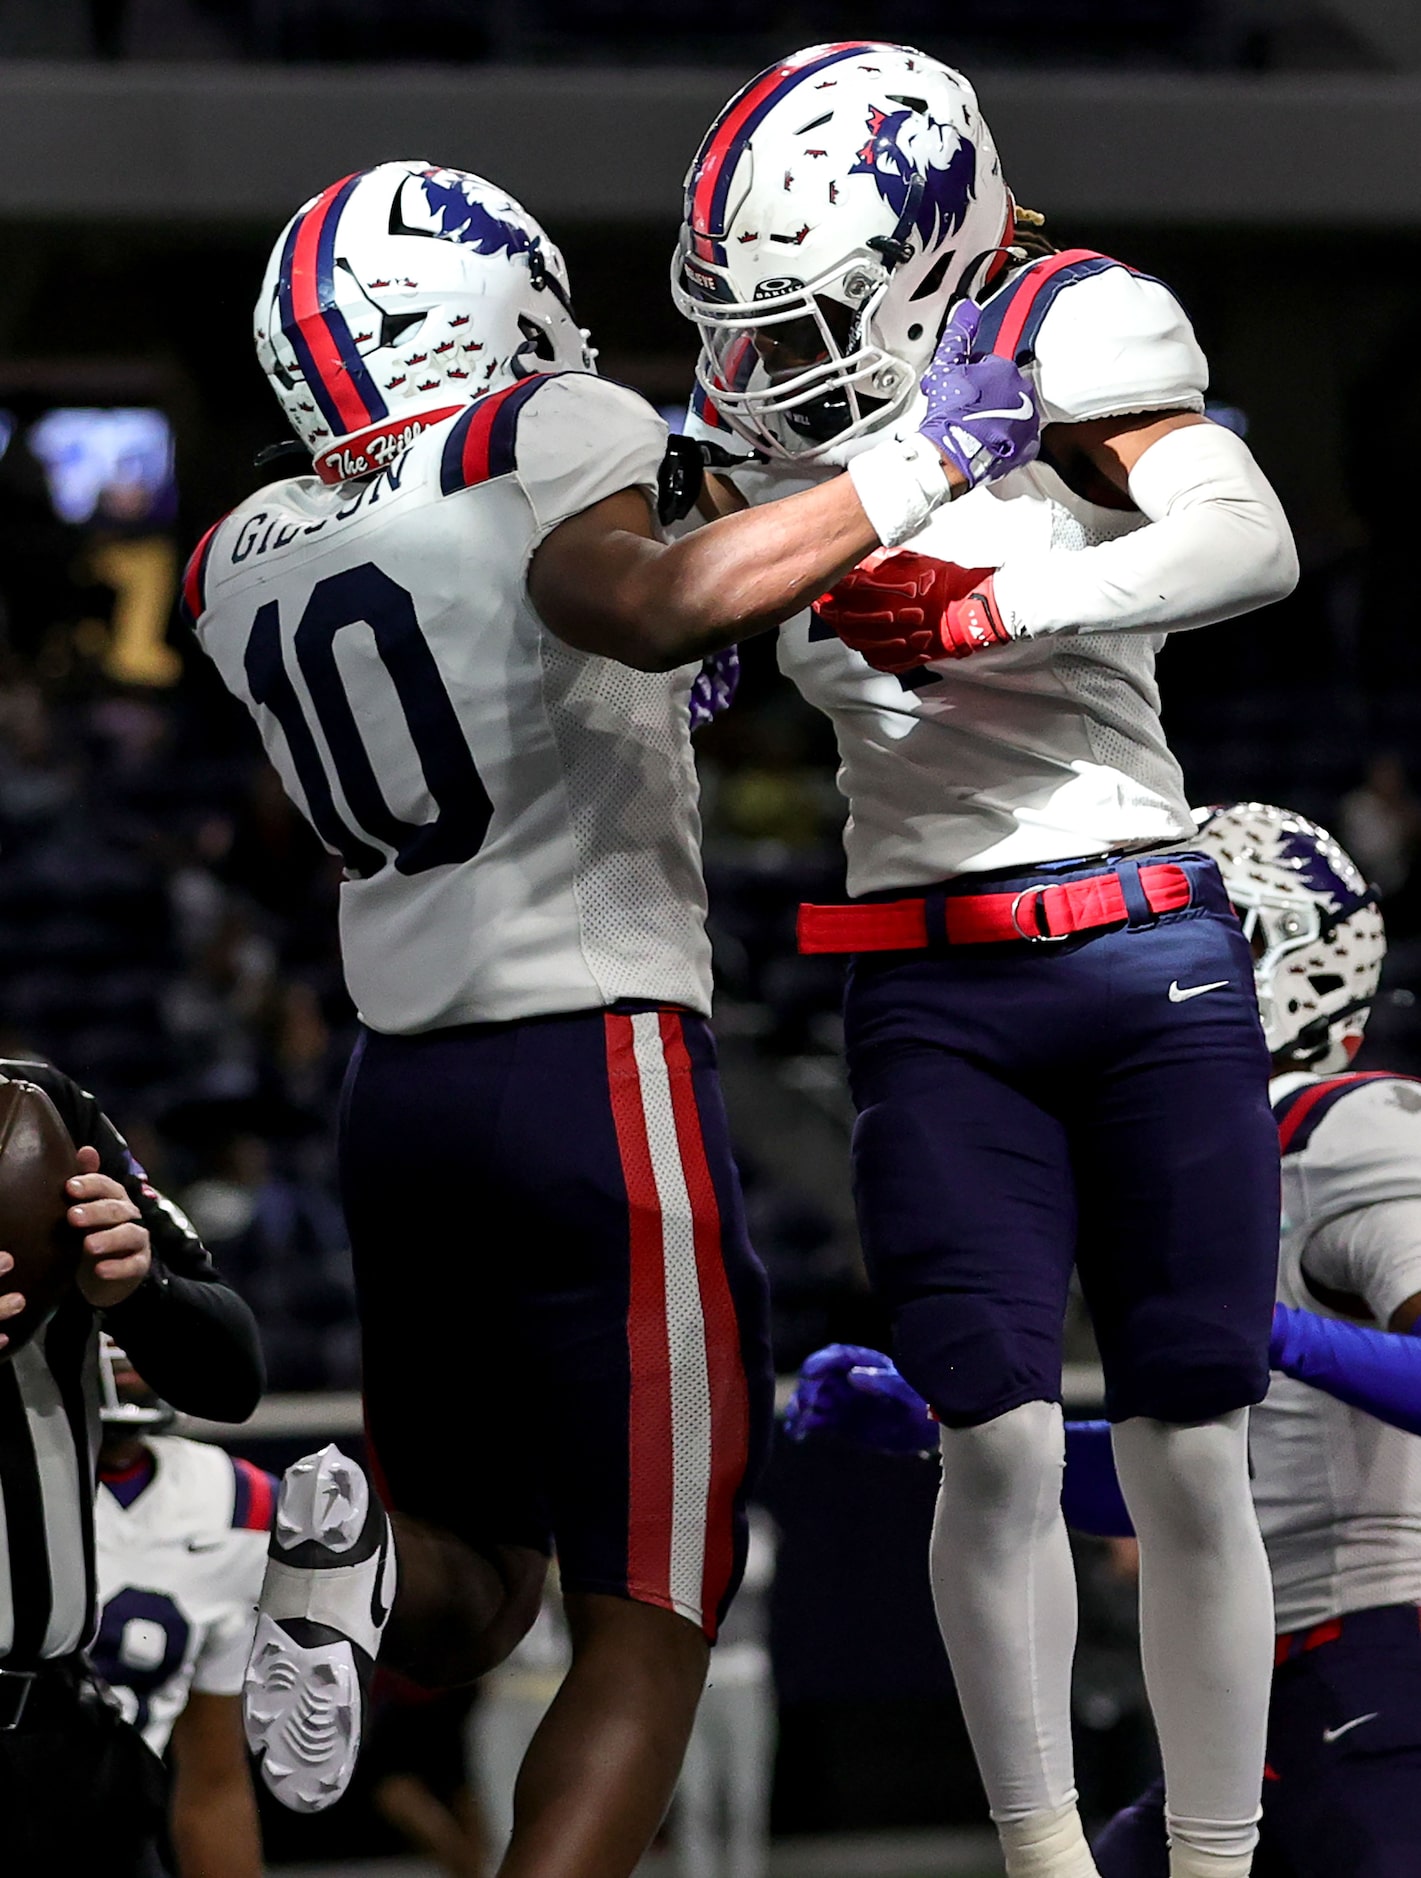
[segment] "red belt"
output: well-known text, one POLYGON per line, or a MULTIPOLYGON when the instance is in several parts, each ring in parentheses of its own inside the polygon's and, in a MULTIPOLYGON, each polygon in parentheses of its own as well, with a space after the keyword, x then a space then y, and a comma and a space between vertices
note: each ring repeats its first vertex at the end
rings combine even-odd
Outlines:
MULTIPOLYGON (((1125 923, 1131 912, 1122 883, 1115 871, 1055 884, 1032 885, 1018 891, 968 896, 938 894, 921 898, 824 906, 801 905, 798 917, 798 950, 803 954, 918 950, 944 943, 949 945, 1061 940, 1080 933, 1125 923)), ((1137 879, 1151 915, 1187 908, 1193 896, 1186 871, 1175 863, 1140 865, 1137 879)))
POLYGON ((1278 1634, 1275 1644, 1275 1668, 1281 1665, 1291 1657, 1298 1654, 1311 1651, 1338 1639, 1343 1634, 1343 1620, 1339 1618, 1326 1621, 1309 1630, 1278 1634))

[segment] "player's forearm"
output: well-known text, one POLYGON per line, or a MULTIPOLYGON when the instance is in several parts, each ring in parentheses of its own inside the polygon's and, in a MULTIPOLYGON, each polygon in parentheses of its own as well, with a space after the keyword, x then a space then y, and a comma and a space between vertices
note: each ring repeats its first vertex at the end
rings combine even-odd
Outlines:
POLYGON ((669 670, 773 627, 794 616, 880 542, 847 475, 785 500, 724 517, 670 544, 646 543, 638 564, 608 598, 607 625, 620 649, 612 654, 641 669, 669 670))
POLYGON ((105 1324, 156 1391, 181 1411, 219 1421, 238 1422, 247 1419, 259 1400, 266 1381, 256 1322, 247 1304, 222 1283, 169 1273, 156 1258, 151 1276, 126 1301, 105 1313, 105 1324))
POLYGON ((1065 1465, 1062 1494, 1062 1510, 1066 1524, 1074 1530, 1100 1537, 1133 1537, 1134 1528, 1124 1502, 1115 1465, 1109 1422, 1102 1421, 1066 1422, 1065 1427, 1065 1465))
POLYGON ((175 1788, 171 1816, 171 1834, 180 1878, 262 1878, 263 1868, 259 1820, 250 1781, 244 1765, 220 1781, 183 1780, 180 1772, 175 1788))
POLYGON ((1246 613, 1285 597, 1297 582, 1298 564, 1290 530, 1278 499, 1242 441, 1218 426, 1202 424, 1170 432, 1144 453, 1130 476, 1130 495, 1150 524, 1121 538, 1076 552, 1054 551, 1007 561, 993 577, 994 598, 1010 637, 1039 637, 1069 631, 1171 632, 1203 626, 1246 613))
POLYGON ((1279 1305, 1275 1311, 1271 1360, 1275 1369, 1407 1433, 1421 1434, 1421 1337, 1356 1325, 1279 1305))

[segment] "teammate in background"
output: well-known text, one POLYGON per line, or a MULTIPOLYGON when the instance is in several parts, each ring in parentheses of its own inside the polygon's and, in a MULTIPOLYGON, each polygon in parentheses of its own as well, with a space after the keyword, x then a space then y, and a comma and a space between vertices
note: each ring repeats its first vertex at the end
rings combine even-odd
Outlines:
POLYGON ((95 1517, 99 1623, 91 1660, 156 1756, 171 1752, 170 1835, 179 1878, 261 1878, 261 1840, 242 1727, 240 1695, 253 1635, 277 1482, 263 1471, 216 1446, 172 1436, 173 1410, 142 1381, 122 1350, 105 1336, 100 1352, 102 1438, 95 1517))
POLYGON ((834 721, 846 794, 849 906, 803 909, 801 949, 852 955, 845 1014, 859 1220, 871 1281, 892 1312, 899 1365, 942 1419, 943 1479, 931 1573, 944 1637, 1011 1878, 1081 1878, 1094 1872, 1076 1811, 1069 1722, 1076 1591, 1059 1501, 1061 1326, 1072 1263, 1078 1266, 1103 1354, 1120 1475, 1140 1534, 1145 1671, 1167 1770, 1173 1878, 1244 1878, 1255 1842, 1268 1686, 1269 1584, 1247 1477, 1247 1407, 1264 1393, 1277 1241, 1277 1147, 1247 951, 1211 859, 1175 850, 1194 825, 1160 722, 1153 661, 1163 633, 1239 616, 1289 592, 1298 566, 1281 506, 1241 440, 1203 418, 1207 364, 1169 289, 1104 256, 1022 241, 1014 207, 972 88, 954 71, 906 47, 852 41, 798 52, 753 80, 718 116, 691 167, 672 291, 701 336, 697 434, 719 447, 714 507, 800 502, 847 464, 887 545, 779 634, 781 668, 834 721), (1043 420, 1040 457, 919 525, 879 498, 870 464, 888 438, 920 422, 919 374, 963 295, 982 301, 977 353, 1015 360, 1033 381, 1043 420))
MULTIPOLYGON (((1421 1316, 1421 1087, 1401 1076, 1350 1073, 1385 953, 1381 922, 1363 878, 1329 834, 1293 813, 1263 804, 1241 804, 1206 813, 1197 844, 1216 857, 1255 954, 1255 980, 1275 1075, 1270 1090, 1283 1148, 1284 1226, 1271 1358, 1277 1377, 1250 1419, 1254 1486, 1273 1579, 1278 1623, 1257 1873, 1263 1878, 1409 1878, 1421 1869, 1421 1625, 1421 1340, 1411 1333, 1421 1316)), ((927 1450, 934 1436, 926 1404, 877 1352, 840 1347, 809 1359, 788 1420, 797 1438, 827 1427, 890 1451, 927 1450)), ((1063 1504, 1069 1525, 1111 1537, 1129 1532, 1103 1423, 1068 1424, 1063 1504)), ((1167 1868, 1163 1789, 1158 1785, 1108 1827, 1094 1851, 1103 1878, 1164 1878, 1167 1868)))
MULTIPOLYGON (((793 614, 882 540, 854 478, 666 544, 657 518, 667 430, 649 404, 595 375, 556 250, 520 207, 478 177, 400 161, 343 180, 304 206, 279 240, 257 308, 257 351, 316 472, 260 491, 207 534, 184 583, 199 642, 253 714, 287 789, 346 867, 340 920, 346 979, 365 1023, 343 1096, 340 1163, 362 1315, 366 1409, 381 1491, 333 1447, 296 1464, 281 1487, 247 1696, 248 1733, 273 1792, 302 1810, 329 1804, 351 1777, 373 1655, 429 1687, 470 1681, 504 1658, 533 1620, 555 1540, 574 1647, 571 1668, 523 1763, 505 1874, 630 1873, 671 1795, 717 1628, 743 1569, 746 1496, 768 1436, 772 1387, 764 1277, 748 1243, 707 1027, 710 985, 688 711, 696 660, 793 614), (450 1217, 451 1177, 478 1202, 450 1217)), ((968 365, 962 326, 949 334, 919 428, 867 454, 875 497, 918 519, 1036 448, 1035 406, 1010 362, 968 365)))
MULTIPOLYGON (((1377 987, 1385 946, 1381 920, 1362 875, 1328 833, 1294 814, 1267 805, 1241 804, 1214 813, 1203 823, 1198 845, 1215 855, 1254 948, 1257 988, 1275 1074, 1269 1090, 1283 1148, 1283 1225, 1273 1359, 1281 1374, 1251 1420, 1253 1490, 1272 1569, 1277 1627, 1259 1871, 1271 1878, 1411 1878, 1421 1867, 1421 1413, 1421 1282, 1421 1085, 1403 1076, 1349 1073, 1377 987)), ((1162 1878, 1160 1798, 1153 1792, 1109 1826, 1096 1852, 1103 1878, 1162 1878)))

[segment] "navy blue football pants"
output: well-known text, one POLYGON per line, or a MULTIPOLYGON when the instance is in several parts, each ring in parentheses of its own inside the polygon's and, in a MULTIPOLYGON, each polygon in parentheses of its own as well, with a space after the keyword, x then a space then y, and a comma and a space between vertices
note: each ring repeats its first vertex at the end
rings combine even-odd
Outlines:
MULTIPOLYGON (((1348 1615, 1336 1640, 1290 1657, 1276 1670, 1272 1692, 1260 1843, 1254 1862, 1254 1878, 1416 1878, 1421 1871, 1421 1622, 1414 1606, 1395 1606, 1348 1615)), ((1101 1878, 1169 1878, 1161 1782, 1109 1824, 1094 1850, 1101 1878)))
MULTIPOLYGON (((852 1160, 861 1233, 870 1279, 891 1310, 897 1363, 947 1426, 978 1426, 1034 1399, 1059 1400, 1063 1322, 1072 1267, 1077 1268, 1100 1348, 1111 1420, 1143 1416, 1177 1424, 1205 1420, 1260 1400, 1266 1391, 1279 1232, 1279 1144, 1267 1097, 1269 1063, 1256 1006, 1250 953, 1212 860, 1171 856, 1185 866, 1194 896, 1185 910, 1152 916, 1136 886, 1129 925, 1053 943, 995 944, 854 959, 845 1004, 847 1058, 857 1111, 852 1160)), ((1104 872, 1103 864, 1073 863, 948 884, 947 893, 1000 892, 1104 872)))
POLYGON ((766 1451, 774 1403, 766 1279, 749 1243, 707 1022, 679 1009, 600 1010, 506 1023, 473 1024, 407 1037, 365 1033, 352 1060, 343 1101, 340 1168, 361 1310, 365 1408, 371 1448, 391 1506, 454 1532, 479 1550, 508 1543, 557 1552, 564 1588, 625 1596, 676 1611, 712 1636, 744 1569, 747 1495, 766 1451))

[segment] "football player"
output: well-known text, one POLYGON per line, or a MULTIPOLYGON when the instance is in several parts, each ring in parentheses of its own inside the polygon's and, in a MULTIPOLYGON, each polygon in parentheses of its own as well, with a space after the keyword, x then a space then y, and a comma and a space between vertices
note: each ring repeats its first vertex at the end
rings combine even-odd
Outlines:
POLYGON ((745 1497, 766 1440, 772 1391, 763 1272, 751 1252, 716 1079, 688 701, 701 657, 791 616, 880 541, 883 504, 920 518, 1036 448, 1035 403, 1011 361, 966 362, 966 328, 948 332, 919 427, 866 453, 864 474, 666 544, 657 518, 667 428, 641 398, 596 376, 557 251, 521 207, 479 177, 396 161, 336 183, 301 209, 278 241, 256 311, 257 352, 314 470, 258 492, 206 535, 184 581, 199 642, 252 713, 287 789, 346 868, 340 923, 346 979, 365 1024, 343 1095, 340 1163, 363 1321, 365 1397, 376 1481, 332 1447, 290 1469, 280 1494, 247 1696, 248 1729, 269 1787, 298 1809, 327 1805, 349 1781, 374 1650, 394 1667, 431 1686, 469 1681, 502 1659, 534 1620, 550 1547, 556 1541, 574 1646, 571 1669, 524 1762, 507 1872, 630 1872, 669 1801, 717 1626, 743 1569, 745 1497))
POLYGON ((931 1567, 944 1636, 1011 1878, 1080 1878, 1094 1870, 1077 1818, 1068 1725, 1076 1591, 1059 1506, 1061 1325, 1072 1263, 1078 1266, 1102 1350, 1120 1474, 1140 1536, 1145 1670, 1167 1771, 1173 1878, 1243 1878, 1255 1843, 1268 1687, 1269 1582, 1247 1478, 1246 1408, 1264 1393, 1277 1246, 1277 1152, 1248 949, 1210 857, 1175 850, 1194 825, 1159 719, 1153 661, 1163 633, 1236 617, 1288 593, 1298 566, 1283 511, 1243 442, 1202 415, 1207 368, 1186 316, 1167 287, 1100 253, 1052 250, 1019 219, 971 86, 939 62, 901 46, 849 41, 798 52, 753 80, 714 121, 690 170, 672 291, 701 336, 695 427, 723 465, 708 494, 722 513, 832 486, 845 463, 888 545, 780 631, 779 663, 838 733, 852 905, 802 911, 801 950, 851 955, 845 1015, 860 1229, 871 1280, 893 1314, 898 1363, 943 1423, 941 1516, 931 1567), (920 525, 878 494, 870 464, 888 438, 919 423, 921 371, 965 295, 981 301, 976 352, 1016 361, 1035 385, 1043 422, 1040 456, 920 525))
POLYGON ((239 1697, 253 1637, 277 1482, 261 1469, 210 1444, 172 1435, 173 1410, 143 1381, 119 1346, 105 1336, 100 1347, 101 1439, 95 1525, 99 1620, 91 1660, 155 1755, 171 1754, 170 1832, 179 1878, 261 1878, 261 1840, 242 1727, 239 1697))
MULTIPOLYGON (((1363 877, 1329 834, 1294 813, 1264 804, 1239 804, 1206 813, 1197 844, 1215 857, 1254 951, 1256 987, 1275 1074, 1269 1088, 1283 1152, 1284 1210, 1270 1393, 1251 1413, 1252 1481, 1273 1576, 1277 1629, 1257 1872, 1275 1878, 1408 1878, 1421 1867, 1421 1444, 1421 1292, 1421 1086, 1402 1076, 1351 1073, 1385 952, 1381 921, 1363 877)), ((877 1352, 840 1347, 810 1358, 788 1419, 799 1438, 825 1426, 892 1452, 927 1450, 934 1434, 927 1405, 877 1352)), ((1067 1523, 1085 1531, 1119 1536, 1131 1530, 1113 1471, 1106 1423, 1068 1424, 1063 1502, 1067 1523)), ((1158 1785, 1112 1823, 1094 1849, 1102 1878, 1165 1878, 1168 1866, 1163 1787, 1158 1785)))

